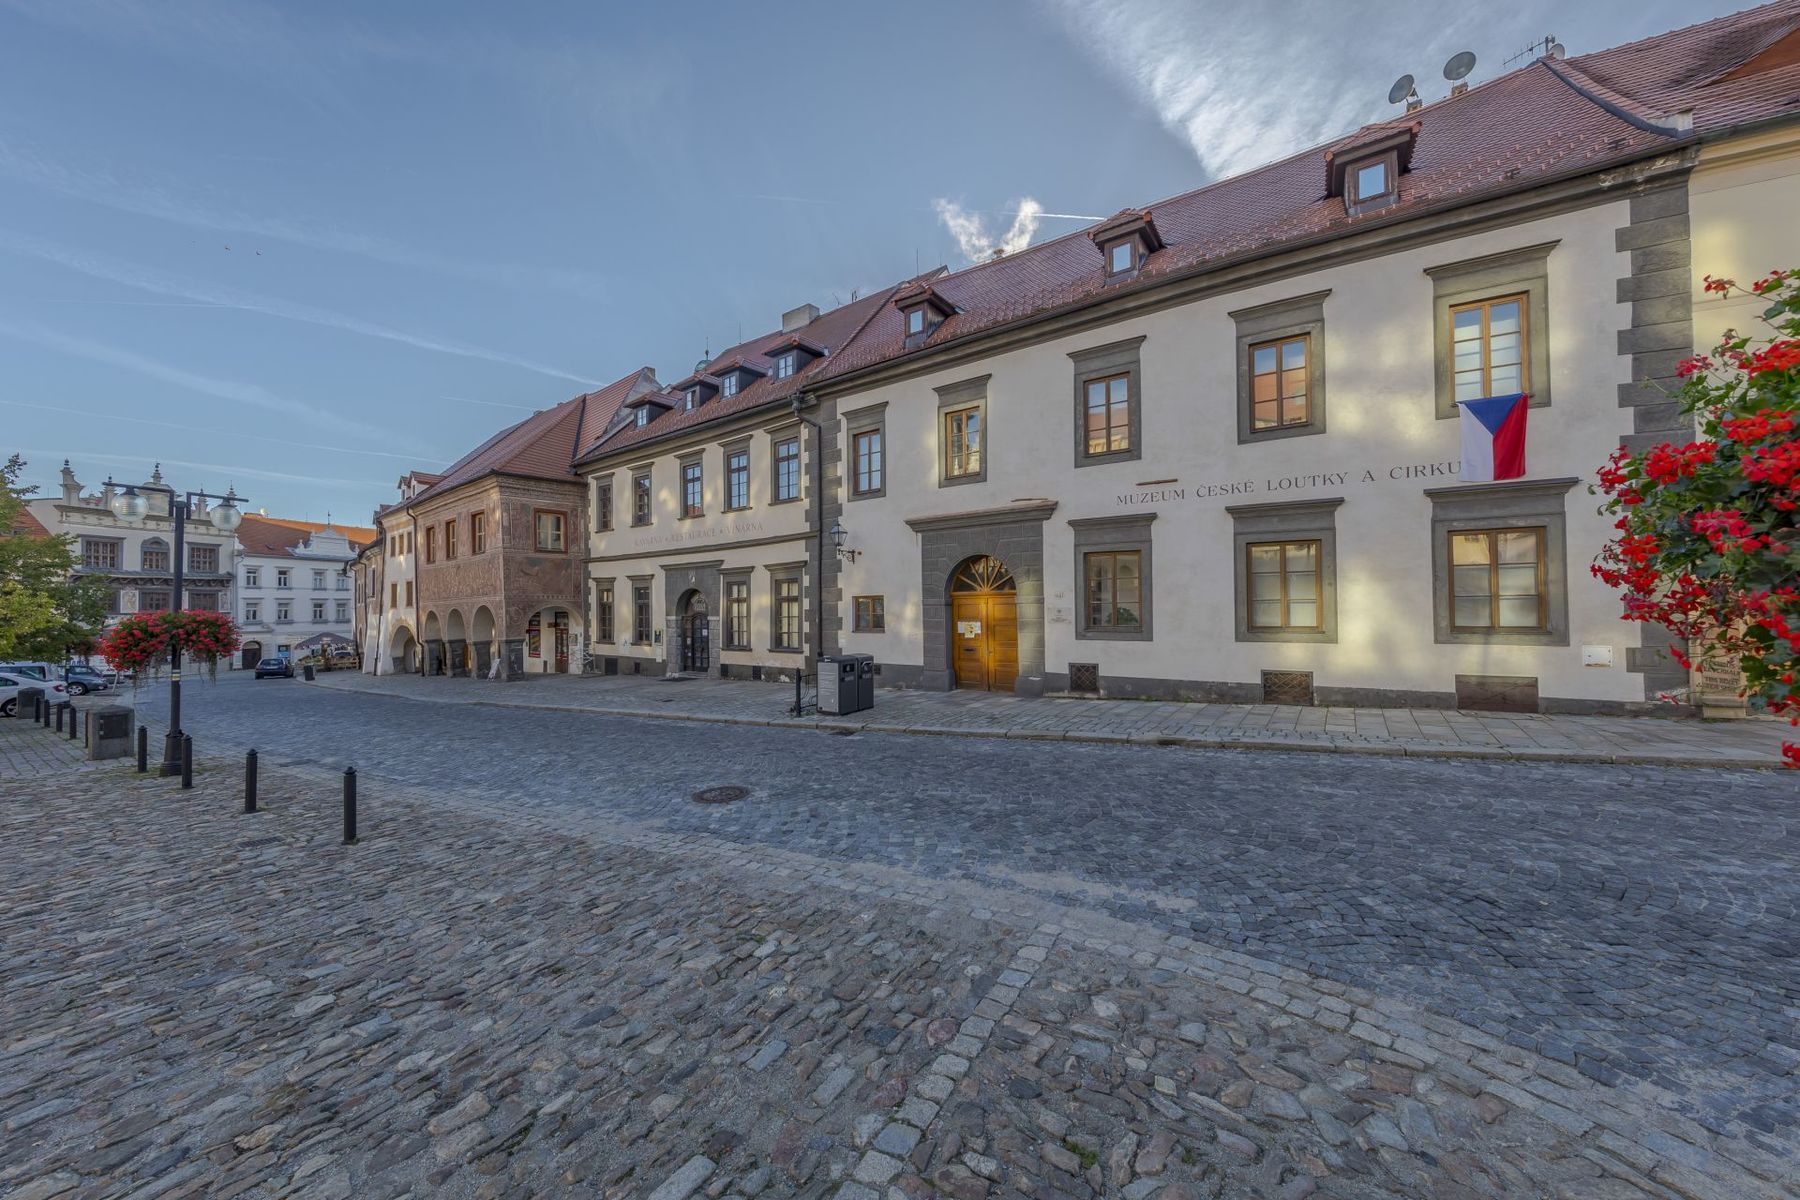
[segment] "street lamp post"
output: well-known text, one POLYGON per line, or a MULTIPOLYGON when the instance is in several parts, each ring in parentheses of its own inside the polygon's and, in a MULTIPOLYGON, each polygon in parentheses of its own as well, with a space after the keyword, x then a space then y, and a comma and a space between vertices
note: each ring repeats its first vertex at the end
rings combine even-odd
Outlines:
MULTIPOLYGON (((174 526, 172 611, 180 611, 184 608, 185 526, 193 506, 200 500, 216 500, 220 504, 212 512, 211 523, 223 533, 232 534, 238 527, 243 517, 237 506, 242 501, 231 487, 224 496, 198 491, 178 493, 172 488, 157 484, 126 485, 111 501, 112 511, 122 519, 136 524, 148 514, 149 502, 140 491, 154 491, 166 494, 170 501, 170 514, 174 526)), ((181 647, 178 635, 172 635, 170 641, 170 714, 161 772, 165 777, 180 774, 182 767, 181 690, 181 647)), ((104 486, 109 489, 119 487, 109 476, 104 486)))

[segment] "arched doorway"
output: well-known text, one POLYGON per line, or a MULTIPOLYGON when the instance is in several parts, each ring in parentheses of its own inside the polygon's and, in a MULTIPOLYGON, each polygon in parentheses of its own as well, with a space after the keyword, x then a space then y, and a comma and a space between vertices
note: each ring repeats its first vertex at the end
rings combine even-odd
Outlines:
POLYGON ((446 673, 447 667, 442 623, 435 611, 426 613, 423 625, 423 633, 421 638, 424 672, 428 675, 441 675, 446 673))
POLYGON ((988 556, 974 556, 961 563, 951 576, 950 589, 952 627, 950 640, 953 678, 957 687, 1012 692, 1018 673, 1017 585, 1012 574, 999 560, 988 556))
POLYGON ((710 630, 708 608, 704 595, 697 590, 690 590, 682 597, 678 608, 680 668, 683 672, 707 672, 710 668, 710 630))
POLYGON ((258 641, 247 641, 241 645, 241 664, 243 669, 254 669, 262 657, 262 644, 258 641))
POLYGON ((398 625, 391 635, 388 673, 398 673, 413 674, 417 669, 418 644, 410 628, 404 625, 398 625))
POLYGON ((473 620, 473 648, 475 671, 478 677, 485 678, 490 676, 498 658, 498 649, 495 639, 495 622, 492 611, 485 605, 477 608, 473 620))
POLYGON ((452 609, 446 620, 446 652, 449 675, 462 676, 469 673, 470 661, 466 622, 460 610, 452 609))

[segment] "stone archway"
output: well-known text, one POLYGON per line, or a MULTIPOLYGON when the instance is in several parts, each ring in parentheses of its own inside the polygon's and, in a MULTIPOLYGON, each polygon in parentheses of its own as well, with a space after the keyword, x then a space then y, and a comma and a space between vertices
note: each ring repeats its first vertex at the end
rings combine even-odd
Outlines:
POLYGON ((246 641, 241 644, 241 663, 242 669, 254 669, 262 657, 262 643, 258 641, 246 641))
POLYGON ((973 559, 993 558, 1012 576, 1016 655, 1012 690, 1023 695, 1040 695, 1046 686, 1045 623, 1044 522, 1056 511, 1056 501, 1034 501, 992 509, 908 520, 907 525, 920 535, 922 659, 921 688, 944 690, 956 687, 954 607, 951 585, 959 570, 973 559))
POLYGON ((448 673, 453 676, 466 676, 470 671, 469 641, 466 622, 460 610, 452 609, 446 620, 446 660, 448 673))
POLYGON ((425 675, 443 675, 446 670, 442 623, 435 611, 429 611, 425 616, 422 629, 422 663, 425 675))
POLYGON ((412 631, 407 625, 396 625, 389 641, 389 673, 402 673, 411 674, 418 670, 419 644, 412 631))
POLYGON ((477 608, 473 618, 471 634, 475 675, 480 678, 488 678, 492 673, 499 654, 496 623, 491 609, 484 605, 477 608))
POLYGON ((678 669, 684 673, 705 674, 712 666, 711 644, 711 620, 705 595, 697 588, 688 590, 678 599, 676 632, 678 669))

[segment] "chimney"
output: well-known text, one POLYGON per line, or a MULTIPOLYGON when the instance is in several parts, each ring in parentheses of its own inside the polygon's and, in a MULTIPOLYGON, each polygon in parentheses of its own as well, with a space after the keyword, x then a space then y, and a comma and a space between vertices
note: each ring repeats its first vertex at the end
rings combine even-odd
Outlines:
POLYGON ((787 311, 782 315, 782 332, 791 333, 806 326, 819 318, 821 310, 815 305, 809 303, 787 311))
POLYGON ((73 471, 69 460, 65 459, 61 472, 61 491, 63 503, 68 504, 74 504, 79 502, 81 495, 81 488, 73 471))

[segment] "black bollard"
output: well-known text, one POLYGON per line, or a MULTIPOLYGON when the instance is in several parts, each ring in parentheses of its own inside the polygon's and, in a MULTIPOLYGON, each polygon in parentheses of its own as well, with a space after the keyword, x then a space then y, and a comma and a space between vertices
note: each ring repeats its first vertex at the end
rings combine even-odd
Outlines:
POLYGON ((257 809, 258 754, 256 750, 252 749, 246 753, 245 768, 245 781, 244 810, 246 814, 256 813, 257 809))
POLYGON ((181 788, 185 790, 193 787, 193 740, 191 735, 183 734, 181 741, 181 788))
POLYGON ((38 704, 38 709, 40 721, 44 728, 49 729, 51 721, 51 709, 49 700, 47 696, 39 699, 38 704))
POLYGON ((343 777, 343 844, 348 845, 356 844, 357 839, 357 794, 356 771, 352 766, 344 770, 343 777))
POLYGON ((75 741, 78 736, 78 726, 79 710, 71 701, 69 705, 68 720, 68 738, 75 741))
POLYGON ((55 731, 59 734, 63 732, 64 724, 64 711, 68 706, 67 702, 60 702, 55 707, 55 731))
POLYGON ((143 774, 147 772, 148 746, 148 734, 147 727, 140 725, 137 729, 136 756, 136 773, 143 774))

